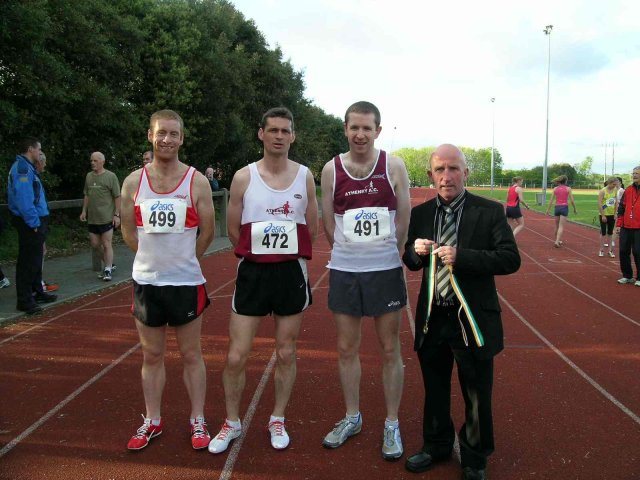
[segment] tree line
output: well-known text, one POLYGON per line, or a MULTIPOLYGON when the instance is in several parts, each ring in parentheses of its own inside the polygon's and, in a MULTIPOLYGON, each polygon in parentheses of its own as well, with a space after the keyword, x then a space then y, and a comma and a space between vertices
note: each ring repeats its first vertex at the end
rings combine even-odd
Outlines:
MULTIPOLYGON (((5 179, 16 152, 15 142, 25 135, 38 136, 47 155, 48 173, 44 178, 50 199, 80 197, 91 152, 98 150, 105 154, 108 168, 116 172, 121 180, 129 171, 140 166, 142 153, 150 147, 146 139, 149 116, 156 110, 170 108, 181 114, 185 122, 185 142, 181 150, 181 159, 202 171, 208 164, 220 164, 226 183, 236 170, 261 156, 261 145, 256 136, 261 114, 273 106, 286 106, 294 113, 297 138, 291 149, 290 157, 308 166, 318 178, 323 164, 336 153, 347 149, 341 119, 327 114, 304 96, 304 77, 284 57, 280 48, 270 48, 257 26, 226 0, 84 0, 10 0, 3 3, 3 14, 0 18, 0 33, 3 47, 0 51, 0 175, 5 179)), ((6 184, 0 183, 0 198, 6 199, 6 184)))
MULTIPOLYGON (((554 163, 547 166, 548 187, 551 186, 551 180, 561 175, 567 175, 570 185, 580 188, 599 189, 603 187, 603 175, 592 173, 593 158, 587 156, 584 160, 573 165, 566 163, 554 163)), ((431 183, 427 173, 429 159, 436 146, 418 148, 402 148, 393 153, 404 159, 411 184, 425 186, 431 183)), ((494 185, 503 186, 510 186, 512 178, 518 176, 523 178, 523 185, 527 188, 542 188, 543 166, 538 166, 528 169, 504 169, 502 156, 498 150, 494 148, 494 185)), ((460 147, 466 156, 469 169, 468 186, 491 186, 491 148, 474 149, 469 147, 460 147)), ((631 184, 631 174, 625 173, 620 175, 625 185, 631 184)))

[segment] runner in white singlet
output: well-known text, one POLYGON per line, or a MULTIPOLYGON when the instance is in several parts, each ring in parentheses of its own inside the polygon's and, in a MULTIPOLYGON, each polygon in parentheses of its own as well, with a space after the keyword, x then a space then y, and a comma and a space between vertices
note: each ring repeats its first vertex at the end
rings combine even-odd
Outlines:
POLYGON ((167 326, 174 326, 184 368, 183 378, 191 401, 190 427, 192 448, 206 449, 210 441, 204 417, 206 374, 200 343, 202 314, 209 302, 199 261, 213 239, 215 219, 211 192, 208 180, 194 169, 179 161, 178 154, 183 141, 183 122, 178 114, 170 110, 162 110, 151 115, 148 139, 153 145, 154 161, 128 175, 123 185, 121 207, 123 239, 136 254, 133 267, 134 292, 132 309, 143 353, 142 382, 146 411, 143 424, 128 442, 129 450, 139 450, 146 447, 151 439, 163 433, 164 420, 161 416, 161 401, 165 380, 164 358, 167 326))

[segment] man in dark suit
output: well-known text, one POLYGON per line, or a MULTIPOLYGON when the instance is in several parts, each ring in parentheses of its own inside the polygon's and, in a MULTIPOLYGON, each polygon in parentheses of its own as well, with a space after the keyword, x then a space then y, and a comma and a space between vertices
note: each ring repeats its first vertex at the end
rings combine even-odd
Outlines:
POLYGON ((418 353, 426 393, 424 407, 422 450, 407 459, 406 468, 413 472, 423 472, 439 461, 449 458, 453 448, 455 433, 450 411, 451 401, 451 375, 455 359, 465 404, 465 422, 458 434, 464 480, 485 480, 487 458, 494 449, 491 399, 493 379, 493 357, 503 349, 503 333, 494 275, 510 274, 518 270, 521 262, 517 246, 501 205, 496 202, 473 195, 465 190, 464 184, 469 174, 464 154, 455 146, 446 144, 438 147, 432 154, 428 173, 438 194, 436 198, 413 208, 403 260, 410 270, 424 270, 416 312, 415 349, 418 353))

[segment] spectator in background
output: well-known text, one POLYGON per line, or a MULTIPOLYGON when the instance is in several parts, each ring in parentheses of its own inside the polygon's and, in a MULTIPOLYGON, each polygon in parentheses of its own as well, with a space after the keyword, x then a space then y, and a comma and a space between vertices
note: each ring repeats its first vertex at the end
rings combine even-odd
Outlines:
POLYGON ((208 180, 210 184, 212 192, 213 191, 218 191, 219 189, 219 183, 217 177, 216 172, 213 167, 210 165, 206 168, 205 172, 205 176, 208 180))
POLYGON ((148 164, 152 163, 153 159, 153 151, 145 151, 143 154, 143 166, 148 164))
POLYGON ((506 216, 509 223, 514 223, 513 232, 514 238, 525 226, 524 219, 520 207, 520 202, 528 209, 530 208, 523 198, 523 192, 522 187, 523 177, 513 177, 512 184, 507 193, 506 216))
POLYGON ((618 181, 616 177, 609 177, 605 183, 605 188, 601 189, 598 194, 598 209, 600 221, 600 230, 601 228, 600 240, 601 246, 599 252, 599 257, 604 257, 604 248, 608 246, 608 253, 609 257, 614 258, 612 236, 615 224, 615 213, 617 209, 618 201, 617 197, 618 193, 617 185, 618 181))
MULTIPOLYGON (((617 181, 617 204, 619 205, 620 201, 625 190, 625 189, 622 177, 616 177, 617 181)), ((611 246, 615 248, 615 239, 617 235, 616 230, 614 228, 614 232, 611 238, 611 246)), ((616 208, 616 217, 617 215, 617 206, 616 208)))
MULTIPOLYGON (((2 268, 0 268, 0 289, 4 288, 9 287, 11 283, 2 270, 2 268)), ((2 232, 4 227, 4 223, 2 218, 0 215, 0 233, 2 232)))
POLYGON ((554 210, 555 222, 555 230, 554 235, 555 237, 554 246, 559 249, 563 243, 562 236, 564 228, 568 215, 568 202, 570 201, 573 207, 574 214, 577 214, 576 206, 571 192, 571 188, 566 185, 568 178, 566 175, 562 175, 551 181, 557 186, 553 189, 553 194, 547 207, 546 214, 548 215, 551 207, 555 200, 556 205, 554 210))
MULTIPOLYGON (((46 155, 41 151, 39 159, 35 164, 38 174, 41 175, 43 174, 46 168, 46 155)), ((60 287, 54 283, 47 283, 42 278, 41 282, 42 286, 44 292, 48 292, 57 291, 60 287)), ((43 254, 42 271, 44 271, 44 259, 47 252, 46 243, 43 243, 43 254)))
POLYGON ((8 180, 8 205, 12 218, 12 222, 18 232, 19 251, 16 266, 16 273, 17 309, 30 315, 43 311, 37 303, 50 303, 56 300, 57 296, 46 293, 41 289, 43 249, 48 230, 49 214, 44 188, 35 165, 40 158, 41 146, 39 140, 33 137, 26 137, 19 144, 20 153, 11 167, 8 180))
POLYGON ((101 152, 93 152, 90 158, 91 167, 92 171, 87 174, 84 187, 84 198, 82 212, 79 219, 83 222, 88 222, 88 228, 91 245, 100 255, 104 268, 101 278, 105 281, 112 281, 113 261, 113 251, 112 244, 113 230, 120 225, 120 184, 115 174, 104 168, 105 158, 101 152))
POLYGON ((623 277, 618 280, 619 284, 634 283, 633 272, 631 261, 631 254, 633 253, 636 269, 636 273, 635 286, 640 287, 640 200, 640 165, 634 168, 632 174, 632 184, 626 188, 618 206, 618 217, 616 223, 616 229, 619 236, 619 247, 620 265, 623 277))

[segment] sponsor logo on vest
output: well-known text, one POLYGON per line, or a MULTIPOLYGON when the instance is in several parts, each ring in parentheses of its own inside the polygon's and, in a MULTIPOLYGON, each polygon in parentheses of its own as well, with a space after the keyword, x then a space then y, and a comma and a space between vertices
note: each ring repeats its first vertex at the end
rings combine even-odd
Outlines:
POLYGON ((159 210, 160 211, 173 211, 173 204, 162 203, 159 199, 151 208, 151 211, 159 210))
POLYGON ((294 193, 294 198, 298 199, 302 199, 303 198, 301 194, 297 193, 295 195, 294 193))
POLYGON ((263 231, 263 233, 267 234, 268 233, 278 233, 276 234, 282 233, 286 233, 286 229, 285 226, 274 226, 274 225, 270 223, 263 231))
POLYGON ((364 210, 360 210, 362 211, 355 215, 355 220, 377 220, 377 212, 365 212, 364 210))
POLYGON ((188 196, 187 194, 176 194, 175 193, 174 198, 179 198, 185 200, 189 197, 188 196))
POLYGON ((372 176, 371 178, 374 179, 386 179, 386 174, 382 173, 384 174, 377 174, 372 176))
POLYGON ((274 215, 283 214, 288 217, 289 214, 293 214, 294 212, 290 207, 288 200, 284 205, 279 207, 273 208, 267 208, 266 211, 269 214, 274 215))

